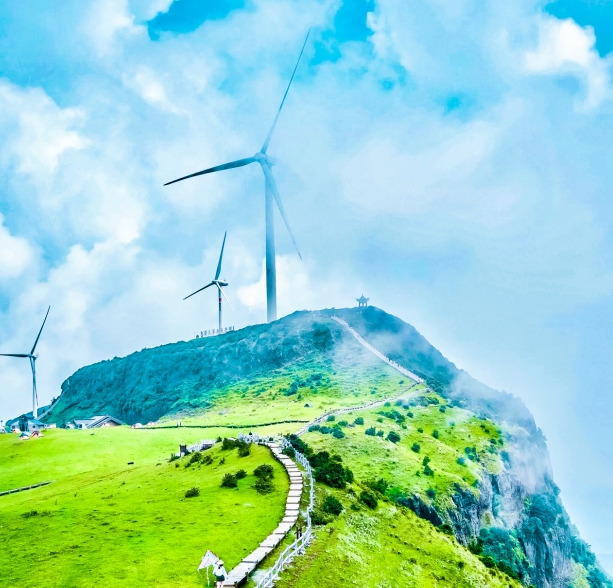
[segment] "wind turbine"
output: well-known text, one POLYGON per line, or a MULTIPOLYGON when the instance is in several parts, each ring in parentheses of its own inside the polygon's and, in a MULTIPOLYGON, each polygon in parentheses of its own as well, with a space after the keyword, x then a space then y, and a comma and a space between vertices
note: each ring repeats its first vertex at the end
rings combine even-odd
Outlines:
POLYGON ((32 412, 34 418, 37 418, 38 401, 36 383, 36 365, 35 363, 38 356, 34 354, 37 345, 48 316, 50 309, 49 305, 46 315, 34 344, 29 354, 0 354, 0 356, 22 358, 28 358, 30 362, 32 372, 33 384, 33 390, 32 403, 33 407, 32 412))
POLYGON ((272 172, 273 163, 267 152, 271 139, 297 69, 309 36, 310 30, 306 37, 296 64, 282 100, 267 137, 261 149, 253 156, 216 166, 185 176, 164 184, 166 186, 190 178, 229 169, 241 167, 254 163, 259 163, 263 172, 265 181, 265 213, 266 235, 266 279, 267 301, 267 321, 271 322, 277 319, 276 280, 276 271, 273 200, 276 202, 283 220, 298 254, 302 258, 295 239, 289 225, 279 193, 272 172))
POLYGON ((228 281, 219 278, 221 272, 223 255, 226 241, 227 231, 224 234, 223 241, 215 277, 210 283, 186 297, 182 300, 185 300, 215 284, 218 290, 218 301, 219 323, 219 331, 221 334, 222 326, 222 296, 224 297, 232 309, 233 312, 235 312, 230 302, 223 292, 222 287, 228 286, 228 281))

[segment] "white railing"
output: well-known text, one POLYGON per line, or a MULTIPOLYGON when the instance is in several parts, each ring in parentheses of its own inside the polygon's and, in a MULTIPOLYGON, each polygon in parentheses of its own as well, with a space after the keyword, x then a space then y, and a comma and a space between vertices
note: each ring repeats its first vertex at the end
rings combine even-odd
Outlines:
POLYGON ((360 342, 363 346, 380 359, 388 364, 402 374, 416 382, 420 383, 424 383, 424 379, 411 372, 386 356, 379 351, 362 338, 346 321, 334 315, 330 318, 346 327, 358 342, 360 342))
MULTIPOLYGON (((305 456, 295 450, 295 460, 303 466, 309 480, 310 491, 309 504, 306 511, 306 518, 307 526, 302 536, 286 547, 280 555, 275 563, 256 584, 256 588, 271 588, 279 578, 281 573, 289 563, 291 563, 296 556, 304 553, 306 547, 312 538, 313 532, 310 514, 314 508, 315 498, 315 490, 314 481, 310 464, 305 456)), ((285 438, 280 437, 277 442, 282 449, 292 447, 291 443, 285 438)))
POLYGON ((234 325, 229 327, 225 327, 221 329, 214 329, 202 331, 196 334, 194 338, 203 338, 234 331, 234 325))

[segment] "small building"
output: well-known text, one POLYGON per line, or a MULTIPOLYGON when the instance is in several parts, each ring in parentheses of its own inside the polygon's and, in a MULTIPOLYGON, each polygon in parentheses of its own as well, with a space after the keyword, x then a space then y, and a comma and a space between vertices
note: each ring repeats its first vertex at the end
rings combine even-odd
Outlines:
POLYGON ((356 300, 358 303, 358 307, 366 307, 368 306, 369 298, 364 297, 363 293, 361 296, 361 297, 356 299, 356 300))
POLYGON ((18 418, 7 421, 7 426, 12 433, 19 432, 26 432, 31 433, 35 431, 41 431, 51 426, 37 419, 32 417, 31 413, 30 413, 19 416, 18 418))
POLYGON ((86 429, 110 427, 121 426, 125 424, 118 419, 109 415, 102 415, 100 416, 95 416, 88 419, 76 419, 71 423, 66 423, 66 428, 73 428, 82 430, 86 429))

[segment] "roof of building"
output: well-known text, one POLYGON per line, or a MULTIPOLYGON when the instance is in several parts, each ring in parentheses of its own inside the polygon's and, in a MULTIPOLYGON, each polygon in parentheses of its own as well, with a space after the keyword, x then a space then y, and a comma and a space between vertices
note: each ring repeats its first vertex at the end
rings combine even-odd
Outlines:
POLYGON ((369 300, 369 298, 364 297, 363 293, 361 296, 362 297, 355 299, 359 302, 368 302, 369 300))
POLYGON ((124 423, 118 419, 112 416, 108 415, 99 415, 86 419, 75 419, 74 422, 77 427, 84 428, 97 428, 102 426, 108 423, 112 422, 118 425, 124 425, 124 423))

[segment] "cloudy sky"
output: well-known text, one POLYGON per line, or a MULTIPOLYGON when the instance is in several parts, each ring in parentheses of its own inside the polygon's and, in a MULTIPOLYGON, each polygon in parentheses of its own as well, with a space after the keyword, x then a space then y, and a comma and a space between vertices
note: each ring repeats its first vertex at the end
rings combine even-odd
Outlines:
MULTIPOLYGON (((350 306, 363 291, 374 304, 412 323, 447 356, 483 382, 521 396, 548 437, 554 469, 565 503, 583 536, 613 569, 613 474, 613 341, 613 204, 611 200, 613 109, 611 0, 559 0, 550 4, 529 0, 255 0, 66 0, 61 4, 30 0, 0 4, 0 351, 29 351, 48 305, 52 308, 39 348, 40 401, 57 396, 61 382, 81 365, 180 339, 216 325, 215 293, 208 291, 183 303, 182 298, 212 279, 224 230, 228 231, 224 275, 236 313, 225 316, 236 328, 265 319, 263 179, 255 165, 162 188, 164 182, 209 166, 254 154, 263 142, 307 30, 312 33, 270 149, 281 194, 304 259, 301 263, 277 217, 279 304, 281 315, 297 309, 350 306)), ((26 361, 3 358, 0 368, 0 419, 29 408, 30 373, 26 361)))

